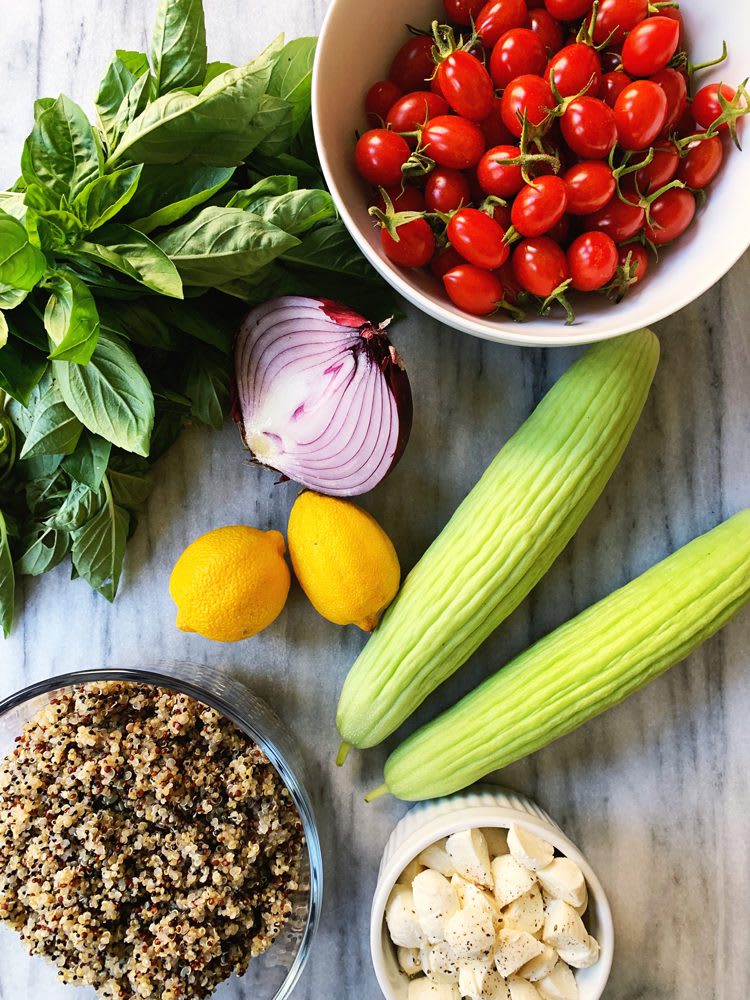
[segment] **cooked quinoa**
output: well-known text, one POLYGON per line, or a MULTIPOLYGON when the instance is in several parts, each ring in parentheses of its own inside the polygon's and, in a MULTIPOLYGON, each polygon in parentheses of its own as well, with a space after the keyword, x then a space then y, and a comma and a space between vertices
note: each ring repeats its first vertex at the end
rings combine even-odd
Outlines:
POLYGON ((245 972, 250 959, 267 951, 292 911, 304 841, 301 821, 286 787, 260 748, 223 715, 185 695, 145 684, 110 682, 86 684, 57 697, 28 724, 0 768, 0 918, 20 933, 29 951, 52 959, 65 983, 93 985, 102 998, 158 997, 165 1000, 209 997, 224 978, 245 972))

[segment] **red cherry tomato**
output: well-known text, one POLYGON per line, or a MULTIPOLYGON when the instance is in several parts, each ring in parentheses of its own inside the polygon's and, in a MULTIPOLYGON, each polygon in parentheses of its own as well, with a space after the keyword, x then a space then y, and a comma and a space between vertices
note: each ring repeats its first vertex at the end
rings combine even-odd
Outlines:
MULTIPOLYGON (((712 83, 703 87, 694 97, 692 105, 692 114, 697 124, 703 129, 707 129, 722 115, 723 110, 719 101, 719 90, 727 102, 731 102, 736 97, 736 91, 731 87, 725 84, 712 83)), ((729 126, 725 123, 720 126, 719 131, 725 132, 729 126)))
POLYGON ((387 129, 375 129, 364 133, 357 142, 355 150, 355 161, 359 173, 372 185, 385 187, 399 183, 402 177, 401 169, 411 154, 408 144, 401 136, 387 129))
POLYGON ((429 121, 422 132, 422 141, 426 154, 440 166, 463 170, 476 166, 485 150, 484 134, 478 125, 464 118, 456 116, 440 116, 429 121))
POLYGON ((604 159, 608 157, 618 138, 615 113, 607 104, 596 98, 584 96, 572 101, 561 118, 561 127, 563 138, 570 148, 579 156, 586 159, 604 159))
POLYGON ((604 207, 615 194, 616 184, 612 169, 609 165, 599 160, 583 161, 572 166, 563 176, 568 196, 568 213, 575 216, 589 215, 604 207))
POLYGON ((469 26, 477 16, 483 5, 484 0, 443 0, 443 5, 449 19, 455 23, 464 26, 469 26))
POLYGON ((437 75, 442 94, 456 114, 474 121, 481 121, 491 113, 494 96, 494 88, 489 74, 480 60, 468 52, 460 50, 451 54, 438 66, 437 75))
POLYGON ((569 274, 566 255, 560 246, 550 238, 542 236, 534 239, 524 240, 517 245, 512 258, 513 273, 521 288, 540 298, 546 298, 568 278, 569 274))
POLYGON ((697 125, 693 116, 692 101, 688 98, 684 112, 680 118, 673 127, 673 131, 681 138, 693 135, 697 132, 702 130, 697 125))
POLYGON ((511 210, 511 223, 522 236, 533 237, 545 234, 557 224, 565 213, 567 206, 567 192, 565 182, 554 174, 537 178, 532 185, 526 185, 515 198, 511 210))
POLYGON ((509 260, 496 272, 502 284, 504 297, 505 301, 511 304, 517 303, 523 291, 516 279, 513 270, 512 261, 509 260))
POLYGON ((385 228, 381 229, 381 244, 385 253, 393 262, 405 267, 423 267, 429 263, 435 253, 435 241, 433 232, 426 220, 422 219, 418 219, 405 223, 397 228, 398 241, 391 236, 385 228))
POLYGON ((647 80, 638 80, 623 90, 616 102, 614 112, 619 144, 626 150, 639 150, 648 148, 662 131, 667 117, 667 99, 665 93, 658 85, 647 80))
POLYGON ((488 315, 496 310, 499 302, 503 300, 503 287, 499 278, 490 271, 465 263, 446 273, 443 278, 444 287, 451 300, 457 307, 470 314, 479 316, 488 315))
POLYGON ((583 234, 573 241, 567 252, 567 258, 572 287, 580 291, 589 292, 602 288, 614 277, 618 264, 618 250, 611 237, 600 231, 591 231, 583 234))
POLYGON ((631 30, 624 42, 622 50, 623 66, 628 73, 637 77, 647 77, 666 67, 676 51, 679 41, 680 28, 678 23, 670 18, 656 15, 642 20, 631 30))
POLYGON ((596 229, 606 233, 617 243, 625 242, 634 238, 643 227, 645 219, 645 210, 639 205, 623 200, 616 194, 608 204, 598 211, 584 217, 583 224, 586 229, 596 229))
POLYGON ((617 99, 624 89, 632 82, 632 78, 622 71, 615 71, 603 75, 600 86, 599 97, 613 109, 617 99))
POLYGON ((679 8, 671 8, 665 7, 660 9, 660 14, 665 17, 677 22, 679 30, 679 47, 685 49, 685 28, 683 16, 679 8))
POLYGON ((537 125, 542 123, 556 103, 549 85, 541 76, 531 75, 523 75, 511 82, 505 90, 502 97, 502 118, 508 130, 516 137, 520 137, 522 132, 521 116, 525 113, 530 124, 537 125))
POLYGON ((453 247, 449 246, 435 254, 430 264, 430 269, 434 276, 442 281, 445 274, 456 267, 465 264, 464 259, 453 247))
POLYGON ((648 255, 644 247, 639 244, 628 244, 618 248, 618 260, 619 266, 625 266, 630 255, 630 264, 634 278, 633 285, 640 283, 646 275, 649 265, 649 260, 648 255))
POLYGON ((670 145, 662 148, 655 148, 652 161, 647 165, 634 173, 626 175, 623 181, 623 190, 627 192, 638 192, 645 195, 658 191, 675 177, 680 163, 680 155, 674 146, 670 145))
POLYGON ((590 45, 575 43, 559 50, 550 60, 544 74, 545 79, 549 81, 553 79, 556 87, 562 97, 570 97, 584 92, 591 96, 597 96, 601 81, 601 63, 598 53, 590 45))
POLYGON ((527 3, 522 0, 490 0, 482 8, 475 22, 475 30, 481 38, 483 43, 488 49, 493 47, 504 33, 513 28, 526 26, 528 15, 527 3))
POLYGON ((524 185, 521 165, 505 165, 502 161, 519 157, 521 152, 519 146, 501 145, 488 150, 481 159, 477 168, 477 176, 478 182, 484 194, 505 198, 514 197, 524 185))
POLYGON ((493 107, 491 112, 482 122, 478 123, 485 137, 485 144, 487 148, 499 145, 513 144, 517 137, 513 136, 505 125, 502 118, 502 99, 496 96, 493 100, 493 107))
POLYGON ((650 219, 646 226, 645 231, 647 238, 657 246, 670 243, 683 234, 693 221, 696 209, 695 197, 689 190, 675 188, 667 191, 653 202, 651 206, 650 219))
POLYGON ((389 111, 393 105, 402 95, 400 88, 390 80, 382 80, 374 83, 367 94, 365 102, 365 109, 368 116, 368 123, 375 128, 382 125, 389 111))
POLYGON ((430 175, 426 184, 424 198, 427 209, 432 212, 440 212, 449 213, 463 205, 467 205, 471 200, 470 185, 466 175, 457 170, 446 168, 437 168, 430 175))
POLYGON ((598 45, 608 42, 610 46, 619 46, 626 34, 647 17, 648 13, 648 0, 602 0, 594 27, 594 42, 598 45))
POLYGON ((705 188, 714 180, 722 165, 724 154, 723 143, 718 135, 704 140, 697 140, 689 145, 687 153, 679 166, 677 177, 689 187, 696 190, 701 190, 705 188))
POLYGON ((650 77, 651 81, 661 87, 667 97, 667 116, 664 127, 664 133, 670 133, 684 113, 687 106, 687 81, 685 75, 674 69, 667 67, 657 72, 650 77))
POLYGON ((504 231, 495 219, 475 208, 461 208, 453 215, 447 227, 447 236, 454 248, 468 261, 477 266, 491 270, 501 266, 508 258, 510 251, 508 244, 504 240, 504 231))
POLYGON ((389 79, 397 85, 405 94, 417 90, 430 90, 430 79, 436 71, 432 51, 434 42, 431 36, 419 35, 410 38, 398 51, 394 59, 389 72, 389 79))
MULTIPOLYGON (((420 212, 425 211, 425 197, 418 188, 410 184, 398 184, 384 188, 394 207, 398 212, 405 212, 409 211, 420 212)), ((386 205, 382 196, 377 199, 376 203, 382 212, 386 210, 386 205)))
POLYGON ((537 34, 527 28, 516 28, 510 30, 503 35, 492 50, 490 65, 490 69, 495 86, 502 91, 515 78, 526 74, 541 75, 547 63, 547 54, 543 43, 537 34))
POLYGON ((429 120, 440 115, 447 115, 450 110, 448 103, 441 97, 429 91, 416 91, 399 98, 390 109, 386 118, 386 124, 395 132, 412 132, 418 129, 429 120))
POLYGON ((567 246, 569 239, 571 224, 571 217, 566 214, 549 230, 544 235, 557 243, 563 247, 567 246))
POLYGON ((538 35, 549 57, 553 55, 561 49, 564 43, 564 35, 562 26, 543 6, 541 8, 529 12, 528 21, 528 27, 538 35))
POLYGON ((561 21, 571 21, 585 16, 590 11, 592 4, 591 0, 544 0, 545 7, 551 15, 561 21))

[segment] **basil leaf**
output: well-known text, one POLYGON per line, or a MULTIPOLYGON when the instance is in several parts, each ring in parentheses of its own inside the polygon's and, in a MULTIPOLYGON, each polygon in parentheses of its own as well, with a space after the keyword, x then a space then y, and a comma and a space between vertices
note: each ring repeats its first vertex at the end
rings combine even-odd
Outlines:
POLYGON ((154 399, 148 380, 131 351, 121 339, 102 330, 97 348, 88 365, 83 366, 68 362, 53 362, 53 369, 65 402, 86 428, 125 450, 146 456, 149 451, 149 441, 154 419, 154 399))
POLYGON ((13 564, 8 538, 8 527, 5 515, 0 511, 0 626, 5 637, 9 635, 13 622, 15 597, 15 580, 13 564))
POLYGON ((296 238, 250 214, 234 208, 207 207, 190 221, 167 232, 158 240, 158 244, 176 265, 185 285, 218 285, 231 279, 252 273, 300 242, 296 238))
POLYGON ((262 97, 260 106, 253 119, 252 124, 263 136, 256 147, 258 153, 270 156, 277 156, 288 151, 294 138, 294 111, 293 106, 282 98, 267 94, 262 97))
POLYGON ((255 199, 247 206, 247 210, 257 215, 265 221, 291 234, 298 235, 307 231, 319 223, 335 217, 336 211, 333 200, 328 192, 317 189, 293 191, 279 196, 266 196, 255 199))
POLYGON ((100 84, 95 103, 98 121, 108 146, 112 147, 119 137, 116 123, 121 106, 126 96, 138 79, 149 71, 148 59, 144 53, 118 50, 110 63, 100 84))
POLYGON ((84 241, 76 248, 76 252, 108 267, 127 275, 144 286, 163 295, 178 298, 183 298, 182 283, 176 267, 159 246, 137 230, 123 224, 111 223, 97 232, 97 243, 84 241))
POLYGON ((269 94, 283 99, 292 106, 293 135, 296 135, 309 112, 312 88, 312 75, 317 39, 313 37, 304 37, 293 40, 285 45, 274 67, 268 87, 269 94))
POLYGON ((172 90, 183 89, 203 84, 207 66, 206 31, 202 0, 160 0, 152 41, 151 62, 153 68, 152 97, 157 97, 172 90))
POLYGON ((133 161, 148 163, 177 163, 186 159, 208 165, 223 166, 239 163, 254 147, 262 137, 252 126, 252 119, 267 88, 275 60, 281 48, 281 41, 273 42, 256 60, 245 66, 229 70, 216 77, 196 96, 181 90, 163 95, 148 106, 128 127, 119 144, 110 157, 110 165, 126 157, 133 161))
POLYGON ((103 500, 99 511, 81 527, 72 533, 72 560, 75 571, 111 603, 116 594, 122 569, 130 521, 129 513, 114 502, 108 482, 105 475, 102 485, 103 500))
POLYGON ((45 521, 48 526, 56 529, 70 532, 82 526, 96 514, 100 508, 104 499, 104 491, 100 489, 93 491, 83 484, 75 483, 67 494, 63 502, 54 514, 45 521))
POLYGON ((14 288, 6 284, 0 284, 0 309, 12 310, 24 302, 29 293, 28 291, 14 288))
POLYGON ((9 329, 4 313, 0 310, 0 348, 4 347, 8 341, 9 329))
POLYGON ((68 532, 57 530, 44 525, 36 525, 23 538, 21 544, 21 553, 16 562, 15 567, 16 572, 20 575, 38 576, 52 569, 62 561, 69 550, 70 536, 68 532))
POLYGON ((241 315, 234 305, 230 306, 225 298, 216 296, 209 298, 205 296, 185 303, 155 301, 153 306, 159 316, 173 328, 226 354, 230 354, 235 332, 239 325, 241 315))
POLYGON ((19 459, 32 458, 41 455, 71 454, 75 449, 83 429, 82 425, 68 408, 57 385, 51 381, 34 407, 31 421, 19 459))
POLYGON ((132 223, 135 228, 147 234, 158 228, 172 224, 214 196, 231 178, 235 171, 234 167, 224 167, 188 166, 183 169, 176 169, 170 165, 149 165, 144 168, 137 192, 123 216, 123 221, 132 223))
POLYGON ((225 207, 236 207, 247 210, 262 197, 278 196, 295 191, 298 187, 297 177, 290 175, 273 175, 262 179, 248 189, 240 190, 235 192, 225 207))
POLYGON ((55 104, 55 99, 50 97, 44 97, 38 98, 34 101, 33 109, 35 122, 46 111, 50 109, 55 104))
MULTIPOLYGON (((36 350, 12 335, 0 352, 0 388, 23 406, 28 406, 35 387, 45 373, 48 364, 47 359, 36 350)), ((6 317, 11 333, 14 334, 14 317, 6 317)))
POLYGON ((166 453, 172 445, 176 442, 185 426, 185 421, 182 413, 166 407, 158 407, 151 442, 150 459, 156 460, 166 453))
POLYGON ((214 79, 228 70, 237 68, 234 64, 226 62, 216 61, 212 61, 207 64, 206 71, 203 82, 204 87, 214 79))
POLYGON ((74 201, 72 206, 86 229, 90 231, 98 228, 118 214, 133 197, 137 188, 142 169, 141 164, 118 171, 97 178, 85 187, 74 201))
POLYGON ((26 291, 33 289, 45 272, 47 264, 44 256, 39 249, 30 243, 27 231, 19 221, 0 209, 0 282, 13 288, 26 291))
POLYGON ((179 349, 179 338, 153 309, 141 301, 126 303, 119 302, 115 304, 102 301, 99 308, 103 328, 139 345, 167 351, 175 351, 179 349))
POLYGON ((0 211, 13 217, 23 223, 26 214, 25 195, 19 192, 6 191, 8 192, 0 192, 0 211))
POLYGON ((217 430, 222 428, 229 404, 229 367, 226 359, 210 351, 197 351, 189 363, 186 378, 186 392, 191 401, 191 415, 201 423, 217 430))
POLYGON ((98 342, 100 328, 99 317, 94 299, 86 284, 74 274, 67 272, 54 272, 45 283, 52 293, 47 303, 44 316, 45 327, 54 347, 49 356, 52 360, 71 361, 87 365, 98 342))
POLYGON ((117 454, 112 456, 112 461, 107 473, 114 501, 121 506, 129 510, 137 510, 145 504, 153 488, 153 476, 148 462, 135 456, 117 454))
POLYGON ((112 443, 97 435, 85 432, 81 436, 74 451, 62 460, 61 467, 73 480, 86 486, 91 490, 98 491, 110 457, 112 443))
POLYGON ((52 194, 58 200, 75 198, 92 180, 103 172, 102 151, 91 126, 81 108, 62 94, 52 105, 41 113, 24 145, 21 161, 23 176, 27 184, 38 184, 52 194))
POLYGON ((288 251, 284 251, 284 260, 297 266, 333 272, 339 275, 360 278, 380 283, 378 275, 355 245, 342 221, 336 220, 320 227, 307 235, 301 243, 288 251))

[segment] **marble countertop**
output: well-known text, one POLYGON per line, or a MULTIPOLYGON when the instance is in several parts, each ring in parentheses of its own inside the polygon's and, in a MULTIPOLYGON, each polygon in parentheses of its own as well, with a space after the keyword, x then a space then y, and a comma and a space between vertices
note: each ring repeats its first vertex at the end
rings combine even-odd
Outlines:
MULTIPOLYGON (((588 727, 503 772, 501 781, 530 795, 546 808, 587 855, 611 897, 618 950, 607 996, 613 1000, 737 1000, 750 994, 750 946, 743 922, 749 884, 750 742, 750 613, 746 612, 690 660, 588 727)), ((327 864, 327 890, 322 926, 295 1000, 378 1000, 368 952, 369 906, 383 845, 406 806, 388 799, 366 807, 361 794, 378 783, 387 747, 351 758, 344 770, 335 770, 334 706, 343 677, 365 639, 355 628, 340 629, 319 618, 295 585, 282 618, 262 636, 237 646, 215 645, 177 631, 167 585, 170 568, 186 543, 205 530, 232 522, 284 529, 296 488, 246 463, 233 427, 218 433, 190 431, 156 468, 157 486, 129 549, 121 594, 112 607, 61 568, 38 581, 22 580, 16 631, 0 648, 0 698, 37 679, 85 666, 154 664, 190 660, 207 670, 235 672, 277 708, 301 742, 310 768, 327 864)), ((750 340, 747 329, 750 288, 750 254, 703 299, 658 326, 664 355, 650 401, 619 469, 567 552, 516 614, 477 653, 457 681, 431 699, 417 718, 425 719, 536 638, 750 501, 750 340)), ((503 443, 577 352, 510 349, 472 340, 412 311, 392 332, 412 377, 417 410, 411 445, 394 475, 364 502, 390 531, 405 567, 411 566, 503 443)), ((0 120, 0 179, 14 179, 35 96, 65 92, 88 107, 107 61, 114 48, 145 48, 155 5, 153 0, 17 0, 4 4, 0 86, 6 98, 0 120)), ((206 0, 210 50, 215 58, 243 61, 284 27, 289 36, 316 33, 325 12, 326 0, 206 0)), ((0 1000, 87 1000, 92 994, 60 986, 43 963, 22 961, 19 942, 7 930, 0 933, 0 1000)))

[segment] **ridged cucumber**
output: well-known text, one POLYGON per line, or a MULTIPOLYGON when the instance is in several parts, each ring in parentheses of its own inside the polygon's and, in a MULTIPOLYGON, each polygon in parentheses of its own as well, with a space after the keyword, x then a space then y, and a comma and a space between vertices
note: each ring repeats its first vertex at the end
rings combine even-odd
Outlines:
POLYGON ((659 346, 656 337, 647 329, 591 347, 557 382, 523 426, 506 444, 406 579, 399 593, 349 673, 340 698, 337 721, 345 755, 348 744, 363 748, 379 744, 407 719, 432 691, 450 677, 530 592, 565 547, 601 493, 621 457, 644 406, 658 362, 659 346))
POLYGON ((750 508, 685 546, 632 582, 602 600, 531 647, 453 707, 410 737, 390 756, 385 766, 386 785, 367 798, 389 791, 403 800, 422 800, 452 793, 548 744, 615 705, 685 657, 729 621, 750 599, 750 508))

